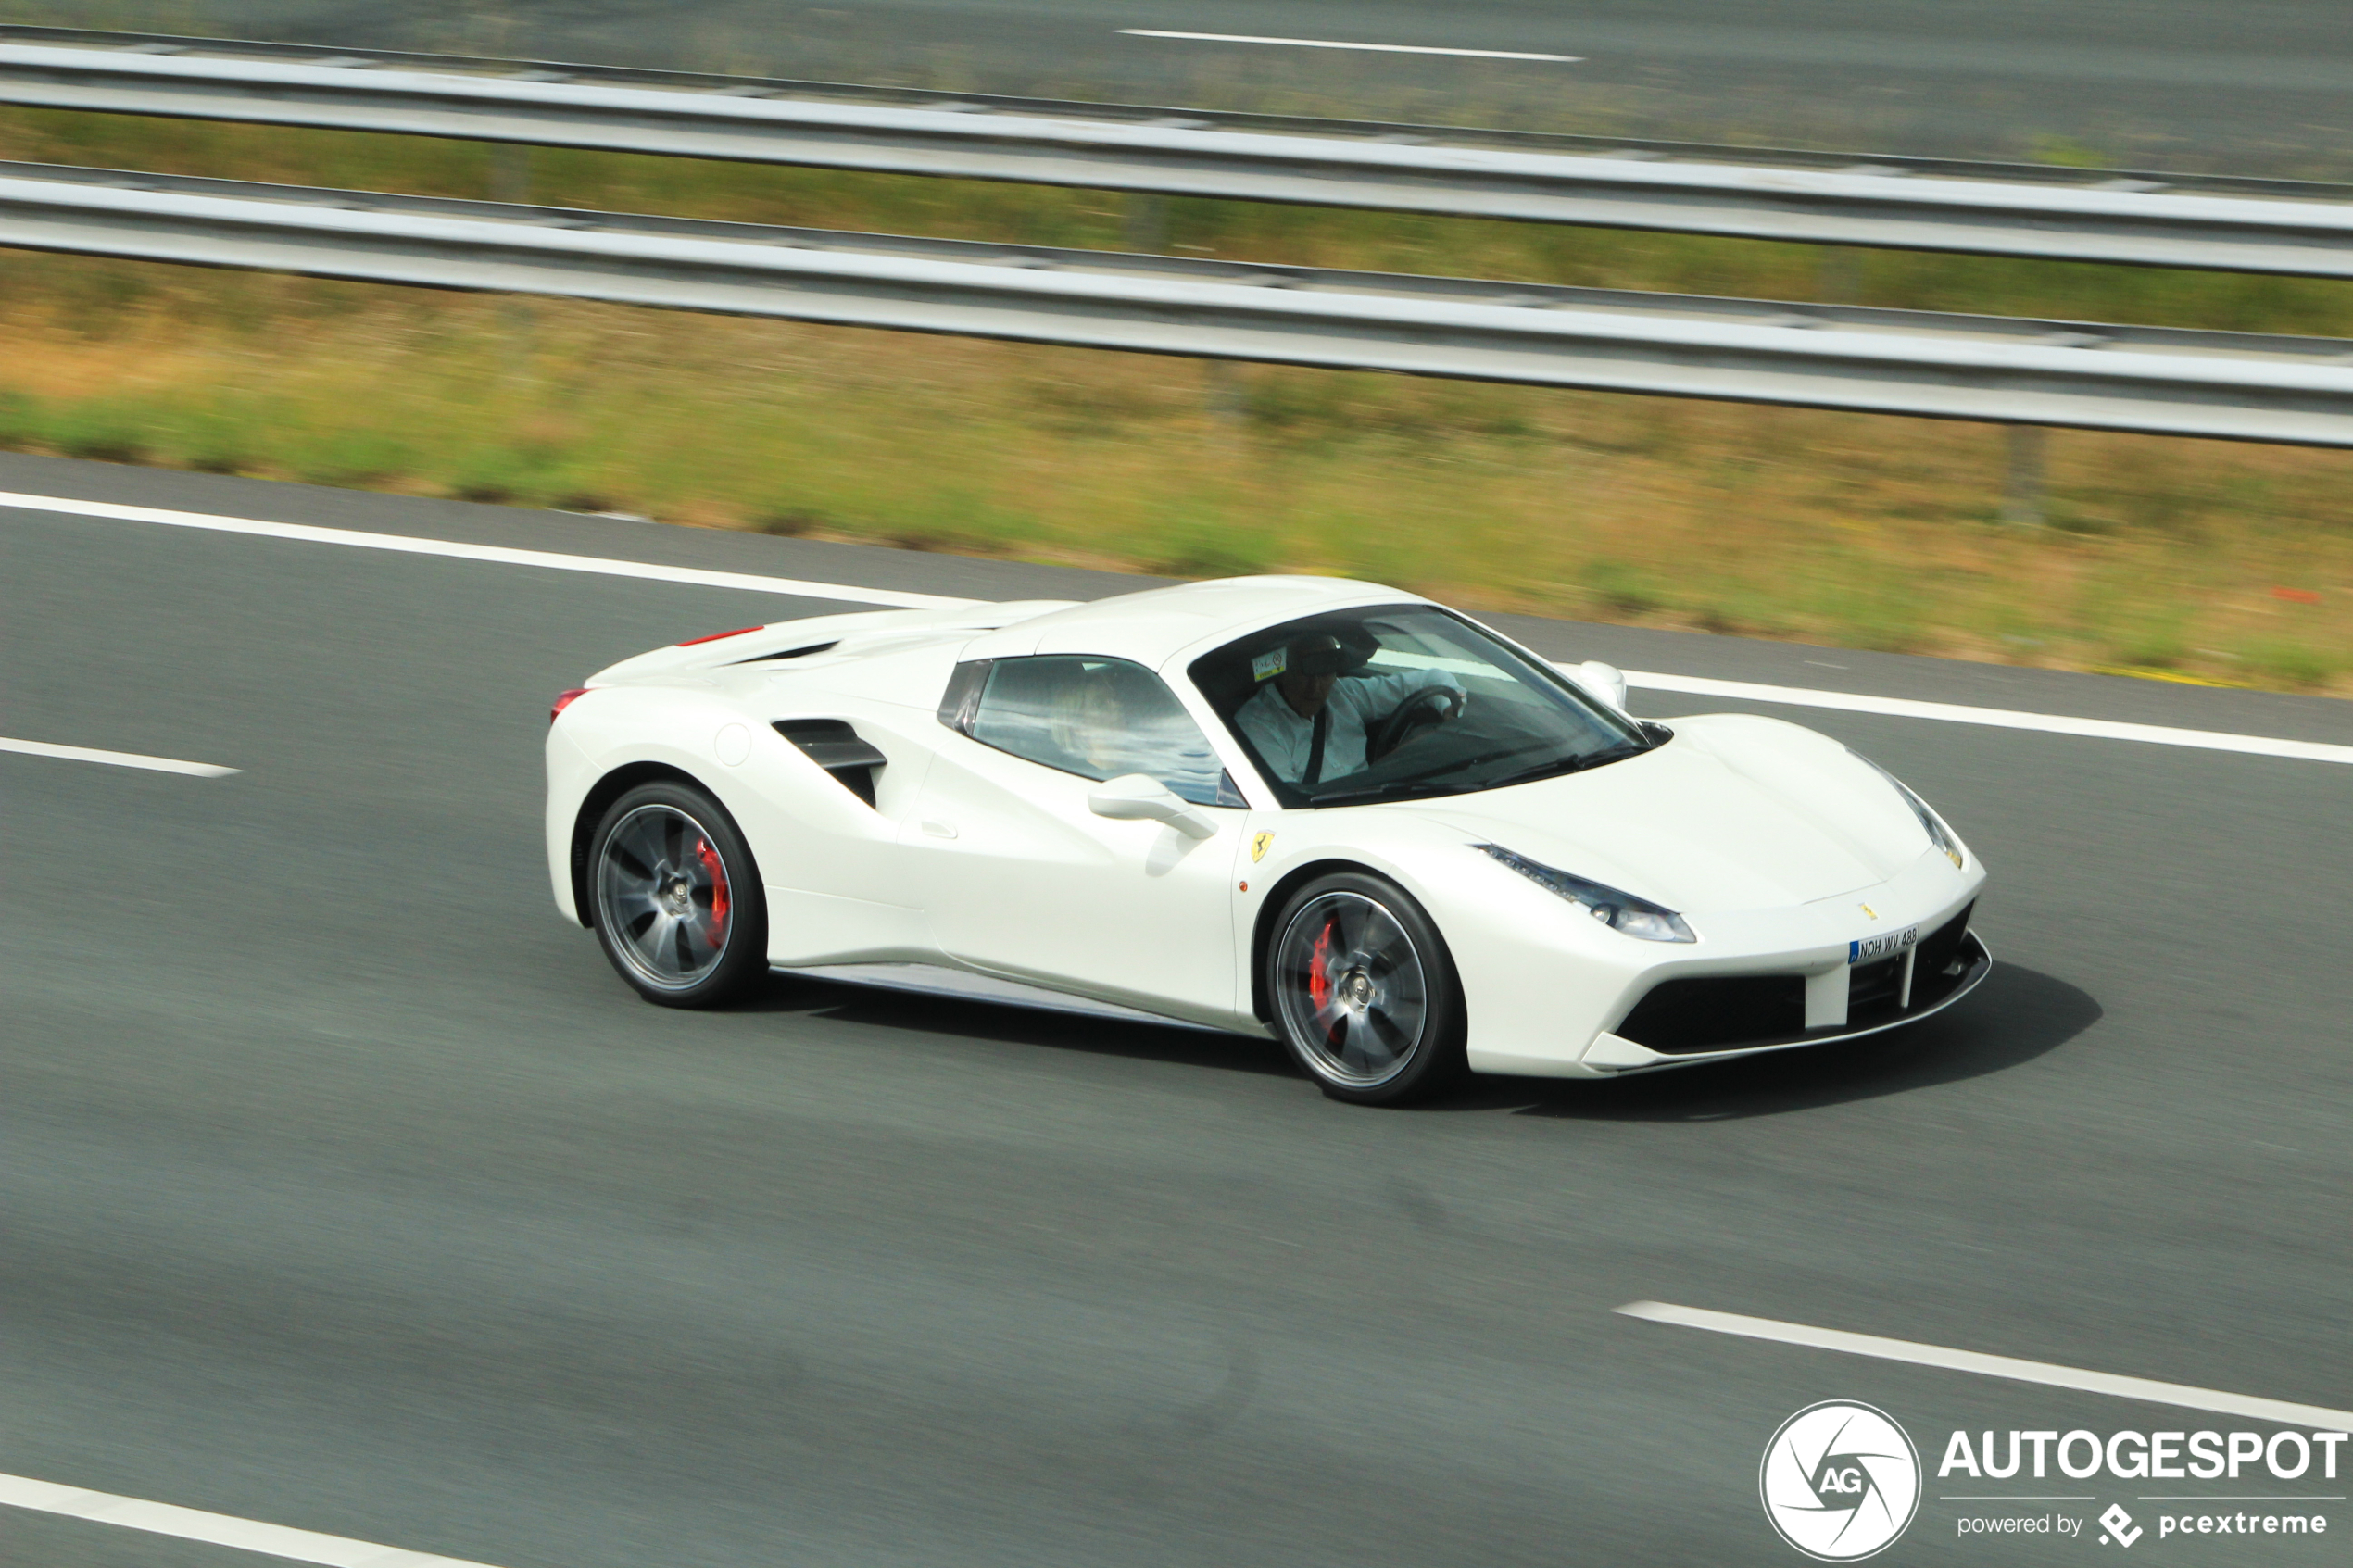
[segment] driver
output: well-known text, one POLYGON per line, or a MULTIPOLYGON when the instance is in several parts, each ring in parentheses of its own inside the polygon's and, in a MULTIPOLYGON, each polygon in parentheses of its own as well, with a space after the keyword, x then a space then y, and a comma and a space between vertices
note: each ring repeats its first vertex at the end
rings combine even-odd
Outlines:
POLYGON ((1282 651, 1277 669, 1238 710, 1234 720, 1269 768, 1285 782, 1309 786, 1365 769, 1369 723, 1392 712, 1416 692, 1437 688, 1453 691, 1459 703, 1463 689, 1455 677, 1443 671, 1411 671, 1378 677, 1341 673, 1353 660, 1337 635, 1312 635, 1282 651))

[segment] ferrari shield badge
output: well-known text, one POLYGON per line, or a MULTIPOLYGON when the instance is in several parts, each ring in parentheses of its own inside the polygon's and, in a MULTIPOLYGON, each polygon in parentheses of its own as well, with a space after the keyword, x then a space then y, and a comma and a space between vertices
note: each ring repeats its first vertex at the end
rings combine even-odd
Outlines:
POLYGON ((1262 832, 1254 835, 1252 842, 1251 851, 1253 863, 1262 860, 1268 850, 1275 835, 1272 832, 1262 832))

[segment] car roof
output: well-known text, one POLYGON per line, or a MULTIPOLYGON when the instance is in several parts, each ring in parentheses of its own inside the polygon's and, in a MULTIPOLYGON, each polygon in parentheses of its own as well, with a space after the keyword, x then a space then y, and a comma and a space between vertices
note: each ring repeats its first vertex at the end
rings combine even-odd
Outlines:
POLYGON ((1277 622, 1353 604, 1392 603, 1419 596, 1369 583, 1330 577, 1270 575, 1195 582, 1110 597, 1051 612, 985 635, 964 649, 965 659, 1013 657, 1032 653, 1095 654, 1131 659, 1155 669, 1183 649, 1277 622))

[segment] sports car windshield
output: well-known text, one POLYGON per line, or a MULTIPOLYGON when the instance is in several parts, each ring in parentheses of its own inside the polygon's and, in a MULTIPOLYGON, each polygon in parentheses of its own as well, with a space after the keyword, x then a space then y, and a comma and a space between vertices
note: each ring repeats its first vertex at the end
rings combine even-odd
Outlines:
POLYGON ((1286 807, 1319 807, 1468 793, 1554 776, 1623 759, 1651 748, 1666 732, 1645 728, 1591 699, 1554 670, 1514 650, 1470 622, 1432 606, 1409 605, 1327 613, 1253 633, 1195 661, 1189 671, 1286 807))

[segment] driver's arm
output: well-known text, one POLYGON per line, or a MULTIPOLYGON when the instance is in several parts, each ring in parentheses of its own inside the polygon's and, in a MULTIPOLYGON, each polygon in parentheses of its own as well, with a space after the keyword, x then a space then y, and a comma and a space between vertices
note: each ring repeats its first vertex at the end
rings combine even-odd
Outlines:
POLYGON ((1367 712, 1384 715, 1393 711, 1408 697, 1419 691, 1441 687, 1461 694, 1464 689, 1458 676, 1442 670, 1414 670, 1383 676, 1356 678, 1350 684, 1360 687, 1359 693, 1367 712))
POLYGON ((1335 734, 1344 724, 1359 759, 1355 767, 1365 767, 1365 749, 1379 723, 1416 693, 1438 687, 1462 693, 1461 684, 1453 674, 1441 671, 1409 671, 1384 676, 1347 676, 1337 682, 1330 701, 1335 714, 1335 734))

